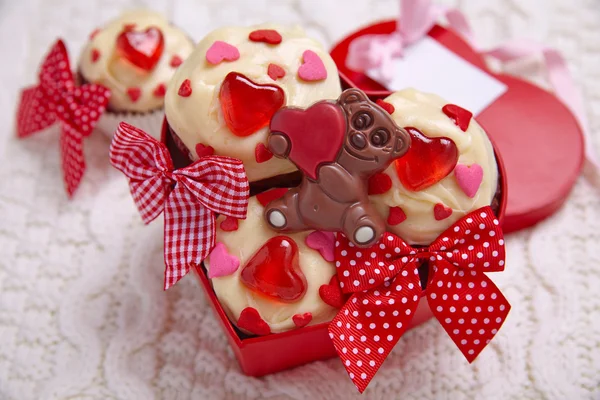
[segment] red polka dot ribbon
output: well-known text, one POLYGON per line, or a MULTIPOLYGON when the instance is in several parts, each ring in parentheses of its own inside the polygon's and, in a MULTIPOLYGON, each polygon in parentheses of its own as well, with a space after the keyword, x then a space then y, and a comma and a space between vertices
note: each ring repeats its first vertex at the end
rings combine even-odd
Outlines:
POLYGON ((215 213, 222 214, 238 219, 245 219, 248 205, 249 185, 242 162, 233 158, 217 156, 204 157, 187 167, 175 170, 167 147, 141 130, 125 123, 120 123, 113 139, 110 150, 111 164, 125 174, 129 179, 130 191, 144 222, 149 223, 164 211, 165 219, 164 255, 166 264, 164 289, 168 289, 188 273, 191 267, 199 265, 207 256, 215 245, 215 213))
POLYGON ((421 295, 425 295, 434 315, 467 359, 471 363, 495 335, 507 316, 511 306, 496 286, 484 273, 504 270, 505 255, 503 235, 491 207, 483 207, 465 216, 444 232, 428 247, 414 248, 398 237, 389 233, 384 234, 380 242, 368 249, 357 248, 344 236, 339 233, 335 251, 337 272, 342 290, 353 294, 330 324, 329 333, 350 377, 361 393, 363 392, 389 353, 408 327, 415 313, 421 295), (429 261, 429 273, 425 292, 421 287, 418 268, 422 261, 429 261))
POLYGON ((79 185, 86 167, 83 149, 83 138, 90 135, 106 107, 110 96, 110 91, 102 86, 94 84, 87 84, 77 87, 70 67, 67 50, 62 40, 58 40, 53 46, 41 65, 39 73, 39 82, 37 86, 27 88, 22 91, 17 113, 17 136, 22 139, 48 127, 59 121, 61 125, 60 144, 64 182, 68 195, 72 196, 79 185))

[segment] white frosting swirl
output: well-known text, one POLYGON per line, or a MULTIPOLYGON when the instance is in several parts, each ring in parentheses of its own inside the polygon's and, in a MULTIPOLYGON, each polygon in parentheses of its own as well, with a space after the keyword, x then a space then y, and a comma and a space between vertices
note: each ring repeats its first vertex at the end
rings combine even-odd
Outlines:
MULTIPOLYGON (((250 306, 257 310, 262 318, 270 327, 273 334, 297 328, 292 319, 295 314, 303 314, 309 312, 313 315, 310 325, 330 321, 338 310, 323 302, 319 294, 320 285, 328 284, 331 278, 336 272, 333 263, 323 259, 319 252, 307 247, 305 239, 309 232, 305 232, 285 235, 294 240, 298 246, 299 256, 299 266, 306 278, 307 288, 305 295, 298 301, 293 303, 283 303, 269 299, 253 291, 244 285, 240 278, 241 271, 249 259, 271 238, 280 234, 269 228, 263 217, 264 207, 254 198, 250 198, 247 219, 239 221, 239 228, 235 231, 227 232, 220 229, 220 224, 225 218, 221 215, 217 220, 217 231, 216 242, 225 244, 230 254, 236 256, 240 261, 240 268, 231 275, 213 278, 212 284, 218 299, 231 321, 236 323, 243 309, 250 306)), ((210 257, 205 260, 205 267, 210 271, 210 257)))
POLYGON ((167 86, 177 67, 170 66, 173 56, 177 56, 184 60, 192 52, 194 44, 184 32, 170 24, 163 15, 149 10, 135 10, 123 14, 117 19, 112 21, 94 35, 82 51, 79 61, 79 71, 86 81, 103 85, 111 90, 110 109, 117 111, 144 112, 155 110, 163 107, 164 95, 157 95, 153 93, 160 84, 167 86), (164 40, 164 46, 162 54, 157 63, 151 71, 142 70, 116 54, 116 42, 124 27, 130 24, 135 24, 134 31, 143 31, 150 27, 157 27, 162 33, 164 40), (141 92, 139 98, 134 102, 126 91, 133 87, 139 88, 141 92), (94 62, 93 51, 98 51, 99 56, 94 62))
POLYGON ((468 197, 460 188, 453 172, 435 184, 423 190, 415 192, 405 188, 400 181, 393 164, 384 172, 392 178, 392 189, 384 194, 369 196, 384 219, 388 217, 389 207, 400 206, 408 218, 398 225, 388 226, 388 230, 400 236, 411 244, 426 245, 432 242, 441 233, 463 216, 471 211, 490 204, 496 192, 498 180, 498 173, 496 161, 491 143, 482 127, 472 118, 465 133, 442 111, 442 107, 448 103, 437 95, 424 93, 410 88, 394 93, 384 100, 396 107, 392 117, 400 127, 415 127, 428 137, 447 137, 453 140, 458 149, 459 155, 458 163, 468 165, 476 163, 483 168, 483 179, 477 192, 473 198, 468 197), (438 202, 453 209, 451 216, 439 221, 434 218, 433 208, 438 202))
POLYGON ((266 143, 269 127, 265 127, 246 137, 240 137, 233 134, 226 125, 222 113, 219 100, 220 85, 227 74, 233 71, 239 72, 258 84, 274 84, 280 86, 285 94, 285 105, 306 107, 322 99, 336 99, 341 92, 337 69, 332 59, 320 43, 307 37, 300 27, 291 28, 270 24, 248 27, 229 27, 217 29, 206 36, 197 46, 193 53, 177 71, 166 95, 165 108, 167 118, 170 125, 190 151, 193 157, 197 157, 195 147, 198 143, 215 148, 216 154, 237 158, 243 161, 249 180, 254 181, 292 171, 297 168, 288 160, 273 158, 266 162, 258 163, 255 158, 255 149, 258 143, 266 143), (327 71, 327 79, 309 82, 299 79, 297 72, 302 62, 302 53, 307 50, 312 50, 321 58, 327 71), (215 66, 206 62, 206 52, 214 42, 220 40, 238 48, 241 57, 235 61, 224 61, 215 66), (248 40, 249 33, 258 29, 275 29, 284 38, 280 44, 274 45, 248 40), (275 81, 268 76, 267 71, 269 63, 277 64, 286 71, 286 76, 275 81), (189 97, 178 96, 178 89, 185 79, 190 79, 192 92, 189 97))

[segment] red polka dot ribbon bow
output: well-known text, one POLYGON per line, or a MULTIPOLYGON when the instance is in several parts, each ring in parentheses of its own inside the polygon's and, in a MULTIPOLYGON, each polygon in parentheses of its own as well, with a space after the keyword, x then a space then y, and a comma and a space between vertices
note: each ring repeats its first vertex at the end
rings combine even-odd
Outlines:
POLYGON ((110 150, 110 159, 112 164, 129 178, 130 191, 144 222, 149 223, 164 211, 165 215, 165 244, 164 254, 166 266, 164 289, 168 289, 189 272, 191 266, 198 266, 215 245, 215 212, 243 220, 246 216, 249 193, 249 185, 242 162, 233 158, 217 156, 204 157, 187 167, 175 170, 166 146, 139 129, 125 123, 120 123, 112 142, 110 150))
POLYGON ((503 238, 499 223, 490 207, 483 207, 465 216, 444 232, 430 246, 420 248, 412 247, 399 237, 389 233, 384 234, 379 243, 367 249, 358 249, 340 233, 336 245, 336 260, 337 272, 342 290, 354 293, 330 324, 329 332, 338 353, 355 385, 362 393, 387 356, 410 324, 422 294, 426 294, 431 311, 467 359, 471 363, 495 335, 507 316, 511 306, 485 273, 503 271, 505 255, 503 238), (429 259, 429 270, 426 291, 422 291, 418 270, 420 263, 429 259))
POLYGON ((68 195, 72 196, 79 185, 86 167, 83 150, 83 138, 90 135, 106 107, 110 96, 110 91, 102 86, 94 84, 87 84, 77 87, 70 67, 67 50, 62 40, 58 40, 53 46, 41 65, 38 85, 24 89, 21 94, 21 98, 17 113, 17 136, 22 139, 48 127, 60 120, 61 126, 60 147, 62 159, 62 166, 65 185, 68 195))

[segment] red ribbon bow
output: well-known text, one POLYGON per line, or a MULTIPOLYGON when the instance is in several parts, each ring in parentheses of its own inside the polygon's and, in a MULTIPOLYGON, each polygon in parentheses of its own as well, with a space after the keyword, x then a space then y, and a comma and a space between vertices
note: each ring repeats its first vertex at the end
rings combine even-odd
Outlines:
POLYGON ((505 251, 502 232, 491 208, 483 207, 465 216, 444 232, 429 247, 415 248, 391 233, 385 233, 380 242, 368 249, 357 248, 344 236, 340 234, 336 243, 336 260, 337 272, 342 290, 354 293, 330 324, 329 333, 350 377, 362 394, 366 387, 411 322, 422 294, 426 294, 432 312, 469 362, 473 361, 495 335, 507 316, 510 306, 495 284, 484 273, 504 270, 505 251), (422 291, 418 270, 420 261, 430 260, 426 292, 422 291))
POLYGON ((41 65, 38 85, 24 89, 21 94, 21 98, 17 113, 17 137, 23 138, 52 125, 58 120, 61 124, 60 146, 62 158, 63 175, 67 192, 70 197, 78 187, 86 167, 83 150, 83 138, 90 135, 106 107, 110 96, 110 91, 105 87, 94 84, 87 84, 77 87, 70 66, 67 50, 62 40, 58 40, 53 46, 41 65))
POLYGON ((125 174, 129 179, 130 190, 137 207, 145 223, 149 223, 164 211, 165 221, 164 256, 166 265, 164 289, 168 289, 189 272, 191 266, 197 266, 206 258, 215 244, 215 212, 240 219, 245 219, 248 205, 249 185, 242 162, 233 158, 218 156, 204 157, 187 167, 175 170, 167 147, 138 128, 122 122, 117 129, 110 148, 110 156, 111 164, 125 174))

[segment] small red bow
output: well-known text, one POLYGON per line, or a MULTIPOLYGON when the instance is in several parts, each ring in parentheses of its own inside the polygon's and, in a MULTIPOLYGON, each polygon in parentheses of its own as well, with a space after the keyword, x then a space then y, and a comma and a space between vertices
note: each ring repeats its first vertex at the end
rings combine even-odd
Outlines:
POLYGON ((215 212, 239 219, 245 219, 248 205, 249 185, 242 162, 233 158, 217 156, 204 157, 187 167, 175 170, 167 147, 141 130, 126 123, 120 123, 111 144, 110 155, 111 164, 125 174, 129 179, 130 191, 144 222, 148 223, 154 220, 164 209, 165 215, 164 255, 166 264, 164 289, 168 289, 189 272, 191 266, 199 265, 207 256, 215 244, 215 212))
POLYGON ((58 40, 53 46, 41 65, 38 85, 24 89, 21 94, 21 98, 17 113, 17 137, 23 138, 53 125, 58 119, 61 123, 60 147, 62 158, 63 177, 68 195, 72 196, 80 182, 86 167, 83 150, 83 138, 90 135, 106 107, 110 96, 110 91, 102 86, 94 84, 87 84, 77 87, 70 66, 67 50, 62 40, 58 40))
POLYGON ((411 322, 422 294, 426 294, 431 311, 467 359, 471 363, 495 335, 507 316, 510 306, 495 284, 484 273, 504 270, 505 251, 502 232, 491 208, 483 207, 465 216, 444 232, 429 247, 415 248, 391 233, 385 233, 379 243, 367 249, 356 248, 345 236, 340 234, 336 243, 336 260, 337 272, 342 290, 354 293, 330 324, 329 333, 350 377, 362 394, 366 387, 411 322), (422 291, 418 270, 419 262, 429 260, 429 273, 426 291, 422 291))

